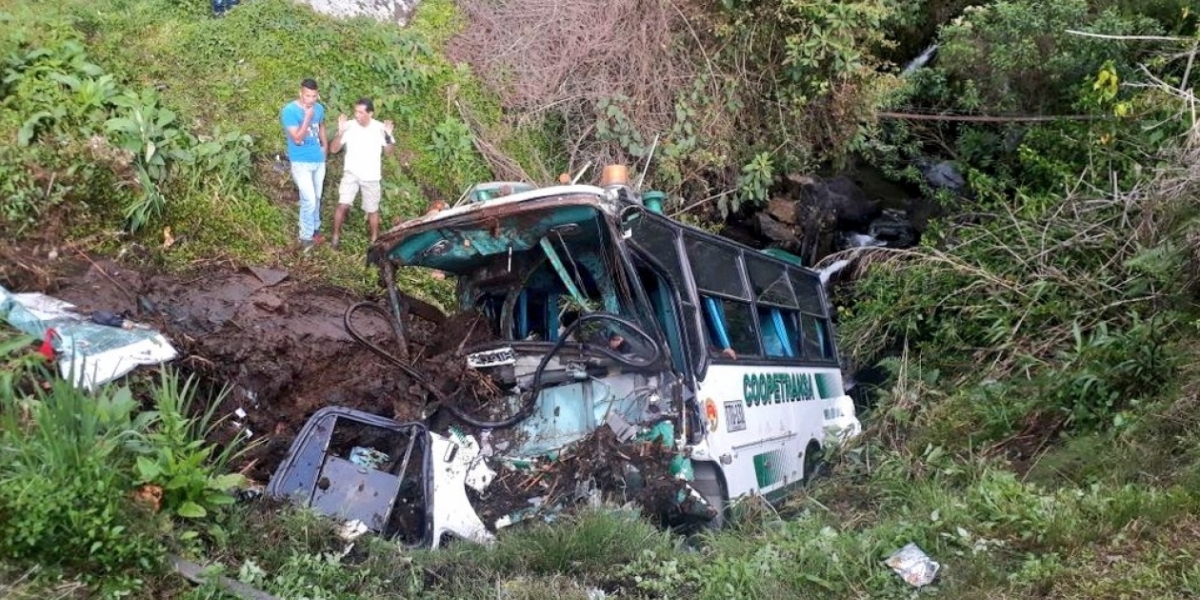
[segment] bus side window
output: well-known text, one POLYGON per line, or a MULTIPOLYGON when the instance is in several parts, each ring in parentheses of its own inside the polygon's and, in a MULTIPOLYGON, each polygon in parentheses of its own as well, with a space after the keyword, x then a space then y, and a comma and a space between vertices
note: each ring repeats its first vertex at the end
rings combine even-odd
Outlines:
POLYGON ((681 342, 688 350, 694 371, 698 376, 702 376, 706 363, 706 352, 703 328, 705 320, 703 309, 698 307, 694 299, 682 263, 687 259, 680 252, 677 228, 660 221, 653 215, 646 215, 636 221, 632 234, 634 244, 649 256, 666 271, 667 280, 678 294, 680 303, 679 307, 680 317, 682 321, 681 342))
POLYGON ((719 353, 731 348, 738 356, 760 354, 758 339, 752 318, 750 305, 746 302, 702 296, 702 301, 705 308, 706 323, 711 330, 710 337, 719 353))
POLYGON ((815 315, 822 315, 826 312, 821 299, 822 294, 819 279, 815 277, 793 271, 792 280, 800 310, 815 315))
POLYGON ((796 357, 798 348, 794 341, 799 339, 796 328, 794 313, 774 307, 759 306, 758 311, 759 321, 762 332, 762 338, 764 353, 769 357, 796 357))
POLYGON ((668 280, 658 274, 647 264, 638 259, 637 276, 647 295, 654 313, 654 317, 665 336, 671 353, 674 366, 681 371, 687 367, 683 362, 684 356, 683 347, 684 343, 678 323, 678 310, 673 302, 674 296, 668 280))
POLYGON ((827 321, 822 318, 807 314, 802 314, 801 318, 803 334, 804 353, 807 358, 814 359, 823 359, 830 360, 835 358, 827 321))
POLYGON ((731 347, 724 325, 723 311, 720 303, 717 299, 710 297, 702 297, 702 303, 704 307, 704 319, 705 331, 708 337, 710 344, 719 350, 723 350, 731 347))

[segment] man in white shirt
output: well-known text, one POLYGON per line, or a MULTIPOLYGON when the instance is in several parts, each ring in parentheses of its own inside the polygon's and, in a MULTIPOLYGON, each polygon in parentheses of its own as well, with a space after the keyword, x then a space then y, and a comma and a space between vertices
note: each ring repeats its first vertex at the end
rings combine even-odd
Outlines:
POLYGON ((335 213, 332 247, 339 248, 342 225, 356 195, 361 189, 363 210, 367 213, 371 244, 378 238, 379 222, 379 206, 381 198, 382 152, 390 154, 394 151, 393 124, 391 120, 382 122, 373 119, 374 108, 371 98, 361 98, 355 104, 353 121, 342 115, 338 116, 338 131, 330 145, 330 153, 338 153, 344 145, 346 150, 342 180, 339 185, 339 205, 335 213))

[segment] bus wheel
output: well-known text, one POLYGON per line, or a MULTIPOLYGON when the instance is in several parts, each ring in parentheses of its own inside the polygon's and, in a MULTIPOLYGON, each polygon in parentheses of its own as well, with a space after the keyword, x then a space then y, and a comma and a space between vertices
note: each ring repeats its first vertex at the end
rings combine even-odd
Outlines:
POLYGON ((803 479, 806 484, 823 475, 825 470, 825 466, 821 448, 819 444, 815 441, 811 441, 806 448, 804 455, 804 464, 803 479))
POLYGON ((713 530, 721 529, 725 524, 728 508, 728 495, 719 469, 712 463, 696 461, 694 465, 694 478, 690 485, 703 496, 705 500, 716 512, 716 516, 707 522, 706 527, 713 530))

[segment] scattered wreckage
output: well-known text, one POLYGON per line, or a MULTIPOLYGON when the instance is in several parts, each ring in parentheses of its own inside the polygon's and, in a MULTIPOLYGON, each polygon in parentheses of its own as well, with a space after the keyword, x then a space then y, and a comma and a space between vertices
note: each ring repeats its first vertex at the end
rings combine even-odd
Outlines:
POLYGON ((632 505, 668 524, 690 523, 720 526, 731 498, 759 494, 774 499, 817 470, 822 446, 860 433, 854 405, 843 389, 826 297, 817 274, 786 253, 756 250, 679 223, 660 214, 661 193, 636 194, 622 169, 609 167, 600 186, 572 184, 541 188, 515 183, 480 184, 458 206, 405 223, 382 235, 367 253, 389 293, 389 307, 363 302, 348 309, 345 324, 352 336, 396 366, 396 376, 409 378, 421 419, 405 423, 343 407, 324 407, 305 424, 268 486, 268 495, 288 498, 346 522, 350 532, 372 531, 414 545, 440 546, 448 536, 485 542, 500 528, 531 518, 550 519, 571 506, 609 501, 632 505), (397 268, 427 268, 457 277, 457 313, 447 320, 433 308, 400 293, 394 281, 397 268), (394 354, 354 332, 354 314, 367 309, 388 318, 399 349, 394 354), (410 357, 408 313, 436 322, 443 349, 410 357), (428 373, 454 372, 433 382, 428 373))

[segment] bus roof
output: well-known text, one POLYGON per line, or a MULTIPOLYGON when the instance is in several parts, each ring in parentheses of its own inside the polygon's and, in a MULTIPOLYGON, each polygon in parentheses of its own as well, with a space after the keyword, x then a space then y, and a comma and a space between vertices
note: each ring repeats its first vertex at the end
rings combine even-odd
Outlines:
MULTIPOLYGON (((373 263, 379 259, 392 256, 398 245, 411 236, 428 229, 462 225, 478 219, 507 217, 529 210, 536 210, 554 207, 587 205, 614 217, 626 203, 618 199, 606 189, 597 186, 576 184, 551 186, 522 191, 484 201, 473 201, 406 221, 381 235, 368 251, 368 259, 373 263)), ((778 248, 758 249, 671 218, 663 214, 647 210, 641 217, 658 220, 674 229, 711 242, 751 252, 756 256, 785 265, 793 270, 817 277, 817 272, 803 265, 800 257, 778 248)), ((474 185, 471 190, 499 188, 505 181, 474 185)))

